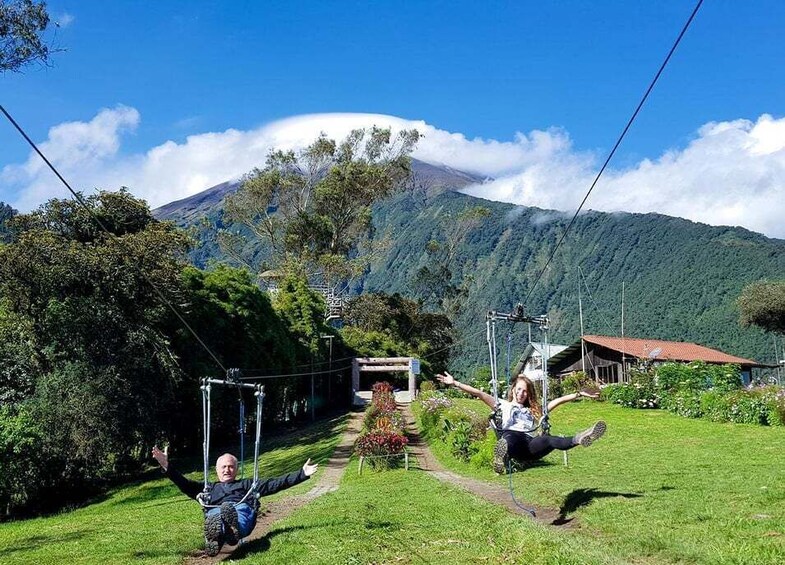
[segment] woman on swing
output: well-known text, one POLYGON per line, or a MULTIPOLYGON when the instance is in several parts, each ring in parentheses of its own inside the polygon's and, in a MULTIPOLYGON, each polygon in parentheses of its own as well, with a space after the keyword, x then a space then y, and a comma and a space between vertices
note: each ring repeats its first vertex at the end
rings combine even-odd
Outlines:
MULTIPOLYGON (((571 437, 544 435, 532 436, 538 427, 537 422, 542 417, 542 411, 533 382, 521 373, 511 384, 507 400, 499 399, 499 408, 501 412, 501 436, 494 447, 493 468, 495 472, 501 474, 505 473, 510 459, 524 464, 541 458, 556 449, 565 451, 580 445, 587 447, 602 436, 607 428, 605 422, 599 421, 589 428, 571 437)), ((493 396, 457 380, 448 373, 436 375, 439 381, 448 386, 454 386, 458 389, 482 400, 493 410, 498 409, 493 396)), ((596 398, 597 394, 582 391, 560 397, 548 403, 548 411, 581 397, 596 398)))

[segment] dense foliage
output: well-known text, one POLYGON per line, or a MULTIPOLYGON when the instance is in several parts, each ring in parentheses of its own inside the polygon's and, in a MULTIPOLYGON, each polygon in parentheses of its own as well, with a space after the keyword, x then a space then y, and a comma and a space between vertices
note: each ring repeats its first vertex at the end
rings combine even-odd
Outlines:
POLYGON ((744 388, 742 384, 739 367, 734 365, 713 365, 701 362, 686 363, 666 363, 659 367, 633 372, 630 383, 611 385, 603 389, 602 396, 608 401, 632 408, 663 408, 682 416, 694 418, 704 417, 713 421, 770 425, 785 425, 785 389, 774 385, 760 384, 744 388))
POLYGON ((1 0, 0 5, 0 72, 9 71, 18 71, 23 67, 34 62, 47 63, 53 50, 43 36, 50 23, 50 18, 46 8, 46 3, 42 1, 26 0, 1 0))
POLYGON ((436 390, 429 386, 424 386, 415 404, 415 411, 418 417, 419 427, 430 441, 441 441, 447 445, 451 454, 459 460, 470 461, 479 468, 489 465, 492 458, 493 446, 496 440, 495 434, 488 426, 489 413, 485 412, 481 413, 447 396, 444 392, 436 390))
MULTIPOLYGON (((637 337, 694 342, 762 362, 775 361, 771 338, 760 329, 740 327, 737 299, 745 285, 764 279, 779 280, 785 270, 785 243, 740 228, 715 227, 661 215, 590 212, 579 216, 540 281, 534 283, 567 225, 567 219, 559 213, 482 200, 447 190, 479 179, 465 179, 454 172, 442 171, 438 190, 403 191, 373 205, 374 240, 386 243, 374 255, 370 270, 353 287, 357 292, 378 291, 423 299, 427 309, 435 308, 444 295, 454 293, 459 307, 448 312, 454 325, 457 345, 451 349, 453 367, 465 367, 472 372, 487 361, 487 344, 480 338, 487 310, 509 311, 526 297, 526 312, 533 315, 547 313, 551 320, 551 343, 573 343, 580 334, 578 299, 579 267, 583 270, 583 311, 585 333, 619 335, 621 327, 622 282, 625 286, 624 315, 625 334, 637 337), (463 227, 470 227, 460 238, 451 240, 447 227, 458 229, 460 215, 466 214, 463 227), (487 210, 489 215, 473 216, 478 205, 487 210)), ((166 216, 201 230, 199 255, 191 258, 202 263, 210 257, 226 257, 214 244, 214 235, 204 230, 190 208, 168 211, 166 216)), ((208 205, 201 200, 192 204, 213 221, 228 228, 219 198, 208 205)), ((513 333, 513 353, 518 355, 528 337, 527 328, 519 323, 513 333)), ((260 241, 245 248, 246 253, 261 256, 260 241)), ((415 163, 415 171, 423 170, 425 164, 415 163)))
MULTIPOLYGON (((780 278, 785 270, 785 243, 739 228, 715 227, 660 215, 589 212, 578 217, 541 278, 537 279, 569 222, 559 213, 482 200, 489 213, 477 227, 468 231, 454 254, 450 268, 451 284, 468 289, 454 320, 459 346, 453 349, 452 366, 472 368, 487 363, 487 343, 475 336, 484 330, 485 313, 490 310, 507 312, 526 298, 525 311, 532 316, 547 313, 551 321, 550 343, 571 344, 580 334, 578 299, 579 267, 583 270, 583 313, 585 334, 620 335, 621 327, 622 282, 624 287, 624 333, 636 337, 694 342, 762 362, 773 361, 772 339, 758 329, 739 326, 736 299, 745 285, 764 278, 780 278)), ((454 217, 478 204, 477 198, 446 191, 422 205, 409 195, 400 195, 374 209, 379 237, 392 236, 393 242, 385 256, 374 262, 364 281, 364 289, 412 294, 422 268, 434 269, 432 241, 444 241, 443 218, 454 217), (405 233, 405 237, 394 239, 395 233, 405 233)), ((513 353, 519 353, 528 339, 526 324, 518 324, 513 331, 513 353)), ((542 340, 536 331, 533 340, 542 340)))
MULTIPOLYGON (((260 269, 272 268, 281 269, 292 263, 306 272, 308 278, 334 286, 362 272, 367 262, 368 250, 362 246, 369 243, 372 226, 371 205, 401 189, 410 175, 409 155, 418 140, 417 130, 403 131, 393 138, 390 129, 354 130, 339 144, 323 135, 299 152, 278 150, 271 152, 263 169, 255 169, 245 177, 238 191, 226 198, 224 219, 244 225, 264 246, 262 255, 266 260, 260 269)), ((241 259, 244 236, 225 230, 220 236, 225 250, 241 259)))
MULTIPOLYGON (((321 297, 295 278, 282 285, 273 304, 246 271, 219 266, 208 272, 185 265, 188 238, 170 223, 155 221, 145 203, 122 191, 99 193, 84 199, 85 207, 73 201, 52 200, 34 212, 10 219, 11 241, 0 246, 0 496, 6 501, 4 512, 14 515, 44 511, 83 500, 110 482, 136 471, 149 459, 148 448, 155 442, 169 443, 181 454, 198 451, 202 437, 199 383, 203 377, 223 378, 222 368, 265 368, 250 376, 279 375, 266 383, 264 416, 267 421, 289 421, 348 405, 351 375, 347 367, 309 380, 307 368, 328 357, 324 335, 336 337, 324 323, 321 297)), ((237 391, 215 391, 211 431, 213 444, 237 445, 237 391)), ((338 337, 335 349, 338 356, 347 353, 338 337)))
MULTIPOLYGON (((35 498, 41 506, 61 503, 82 488, 128 469, 144 457, 142 446, 151 442, 160 432, 158 424, 165 420, 181 374, 171 354, 164 328, 169 314, 149 285, 174 301, 182 297, 180 273, 187 240, 170 226, 153 220, 145 203, 122 193, 102 193, 86 198, 87 209, 69 201, 53 200, 32 213, 13 218, 14 242, 0 247, 1 360, 0 396, 10 401, 4 413, 4 435, 26 427, 19 422, 33 423, 23 445, 35 446, 3 461, 10 466, 31 466, 21 490, 2 494, 24 503, 35 498), (100 218, 110 233, 98 229, 94 217, 100 218), (47 465, 32 464, 44 458, 47 465)), ((3 469, 2 476, 14 471, 3 469)))
POLYGON ((363 356, 374 357, 387 357, 408 356, 423 359, 422 370, 427 375, 432 375, 444 369, 448 361, 452 342, 452 325, 446 315, 424 312, 420 304, 397 294, 389 295, 384 292, 367 293, 351 298, 346 305, 343 318, 346 325, 341 332, 346 343, 363 356))
POLYGON ((738 300, 740 312, 740 320, 743 325, 755 325, 767 331, 781 334, 785 334, 785 281, 772 282, 768 281, 760 281, 749 285, 744 288, 738 300))

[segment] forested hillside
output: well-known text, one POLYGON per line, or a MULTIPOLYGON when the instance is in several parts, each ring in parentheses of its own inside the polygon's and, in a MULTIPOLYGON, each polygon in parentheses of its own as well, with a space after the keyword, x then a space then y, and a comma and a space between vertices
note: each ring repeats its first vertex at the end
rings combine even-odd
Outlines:
MULTIPOLYGON (((370 271, 352 286, 352 292, 379 290, 423 298, 421 285, 416 282, 424 267, 431 269, 431 285, 444 282, 452 286, 456 327, 461 345, 454 350, 453 360, 468 368, 487 362, 484 319, 487 310, 509 311, 516 303, 524 301, 528 314, 548 314, 552 323, 551 342, 570 343, 580 335, 578 299, 579 266, 583 274, 584 329, 588 333, 619 335, 621 331, 622 287, 624 283, 624 334, 636 337, 692 341, 762 362, 774 362, 773 338, 754 328, 740 328, 735 302, 744 285, 754 280, 782 278, 785 271, 785 241, 771 239, 741 228, 715 227, 661 215, 587 212, 578 218, 541 279, 534 283, 571 218, 563 213, 481 200, 453 191, 479 179, 461 172, 414 162, 416 186, 374 208, 376 236, 390 241, 384 254, 372 264, 370 271), (483 206, 489 213, 468 226, 465 232, 455 231, 462 214, 483 206), (437 251, 453 246, 448 258, 437 251)), ((200 266, 211 259, 228 260, 215 242, 215 227, 223 228, 221 201, 230 186, 225 185, 157 210, 157 217, 174 219, 179 225, 192 226, 201 242, 191 259, 200 266)), ((518 327, 513 338, 513 353, 521 350, 527 328, 518 327)), ((245 256, 259 261, 265 252, 250 243, 245 256)))
MULTIPOLYGON (((622 286, 624 282, 624 333, 630 336, 693 341, 763 362, 774 362, 773 339, 757 329, 740 327, 735 302, 745 284, 762 278, 781 279, 785 270, 785 243, 739 228, 714 227, 656 214, 613 214, 592 212, 579 216, 539 282, 534 283, 571 218, 556 212, 479 200, 452 191, 438 196, 425 207, 416 208, 410 198, 401 198, 379 209, 376 216, 379 225, 399 234, 385 259, 376 263, 364 281, 364 288, 407 293, 418 270, 432 259, 426 250, 429 240, 439 240, 447 218, 457 216, 461 210, 481 205, 492 211, 484 223, 465 236, 452 265, 453 283, 466 285, 468 292, 455 322, 465 341, 459 356, 470 365, 487 362, 487 349, 484 339, 484 321, 487 310, 509 311, 520 300, 530 315, 547 313, 552 321, 551 342, 571 343, 580 336, 578 286, 581 279, 585 333, 617 335, 621 332, 622 286)), ((526 328, 519 328, 513 340, 519 352, 526 328)))

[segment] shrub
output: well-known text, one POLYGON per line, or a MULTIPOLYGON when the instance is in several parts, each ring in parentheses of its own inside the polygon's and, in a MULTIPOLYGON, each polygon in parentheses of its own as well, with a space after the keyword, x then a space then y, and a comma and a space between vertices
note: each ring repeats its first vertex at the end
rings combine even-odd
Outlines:
POLYGON ((375 430, 360 435, 355 442, 355 452, 361 456, 377 456, 392 455, 402 453, 405 447, 408 443, 408 438, 401 434, 394 431, 384 430, 375 430))
POLYGON ((556 393, 557 389, 552 383, 550 386, 554 392, 553 395, 554 397, 577 392, 581 390, 596 390, 598 385, 587 375, 582 371, 576 371, 564 377, 561 381, 561 386, 556 393))
POLYGON ((441 393, 437 392, 421 398, 421 408, 420 421, 422 429, 426 435, 432 435, 433 431, 437 428, 439 422, 444 412, 453 406, 453 401, 441 393))
POLYGON ((721 392, 728 392, 738 390, 742 387, 741 370, 740 365, 727 364, 723 365, 711 365, 707 366, 706 371, 709 377, 710 387, 721 392))
POLYGON ((604 387, 601 392, 600 399, 609 402, 632 408, 637 408, 637 403, 635 397, 635 390, 627 384, 612 384, 604 387))
POLYGON ((497 441, 495 430, 487 429, 484 437, 473 444, 473 449, 474 453, 471 455, 469 460, 472 465, 481 468, 489 467, 492 465, 494 448, 497 441))
POLYGON ((427 381, 422 381, 419 388, 420 388, 420 393, 432 392, 436 390, 436 386, 435 385, 432 381, 429 381, 425 380, 427 381))
POLYGON ((709 386, 709 376, 705 370, 706 364, 701 362, 693 362, 688 364, 672 362, 662 364, 656 371, 658 387, 664 392, 688 391, 698 391, 707 389, 709 386))
POLYGON ((660 407, 660 401, 661 399, 654 381, 654 375, 647 371, 638 371, 631 374, 631 383, 609 385, 603 388, 601 392, 601 399, 624 406, 632 408, 650 409, 660 407))
POLYGON ((774 386, 766 386, 764 396, 767 408, 767 419, 770 425, 776 425, 781 426, 785 425, 785 389, 774 386))
POLYGON ((702 416, 700 397, 700 392, 688 390, 686 391, 677 392, 662 397, 663 407, 670 411, 682 416, 692 418, 698 418, 702 416))
POLYGON ((700 407, 703 417, 715 422, 726 422, 730 421, 730 409, 729 396, 718 391, 712 390, 701 393, 700 400, 700 407))
POLYGON ((473 452, 472 447, 472 428, 471 423, 465 420, 460 420, 454 423, 449 420, 444 420, 444 429, 447 443, 451 449, 451 454, 455 457, 462 460, 467 461, 473 452))
MULTIPOLYGON (((3 510, 12 510, 22 508, 35 498, 40 489, 54 487, 58 477, 46 477, 46 459, 42 447, 44 433, 26 406, 21 405, 17 407, 0 406, 0 496, 5 503, 3 510)), ((0 513, 0 521, 4 517, 0 513)))
POLYGON ((739 390, 728 395, 729 405, 729 421, 736 423, 745 423, 763 425, 768 424, 768 411, 762 391, 758 390, 739 390))
POLYGON ((485 436, 488 425, 487 418, 472 411, 459 406, 455 406, 445 411, 442 432, 442 438, 450 447, 452 454, 457 458, 467 461, 476 450, 472 445, 476 442, 482 440, 485 436))

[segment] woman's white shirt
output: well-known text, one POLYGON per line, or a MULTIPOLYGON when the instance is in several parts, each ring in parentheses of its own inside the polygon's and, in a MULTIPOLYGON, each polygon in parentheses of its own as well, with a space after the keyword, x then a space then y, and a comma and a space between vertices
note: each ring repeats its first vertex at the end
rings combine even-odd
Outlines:
POLYGON ((534 416, 529 408, 520 405, 500 398, 499 403, 501 408, 502 420, 502 430, 511 430, 523 432, 528 432, 535 428, 535 421, 534 416))

